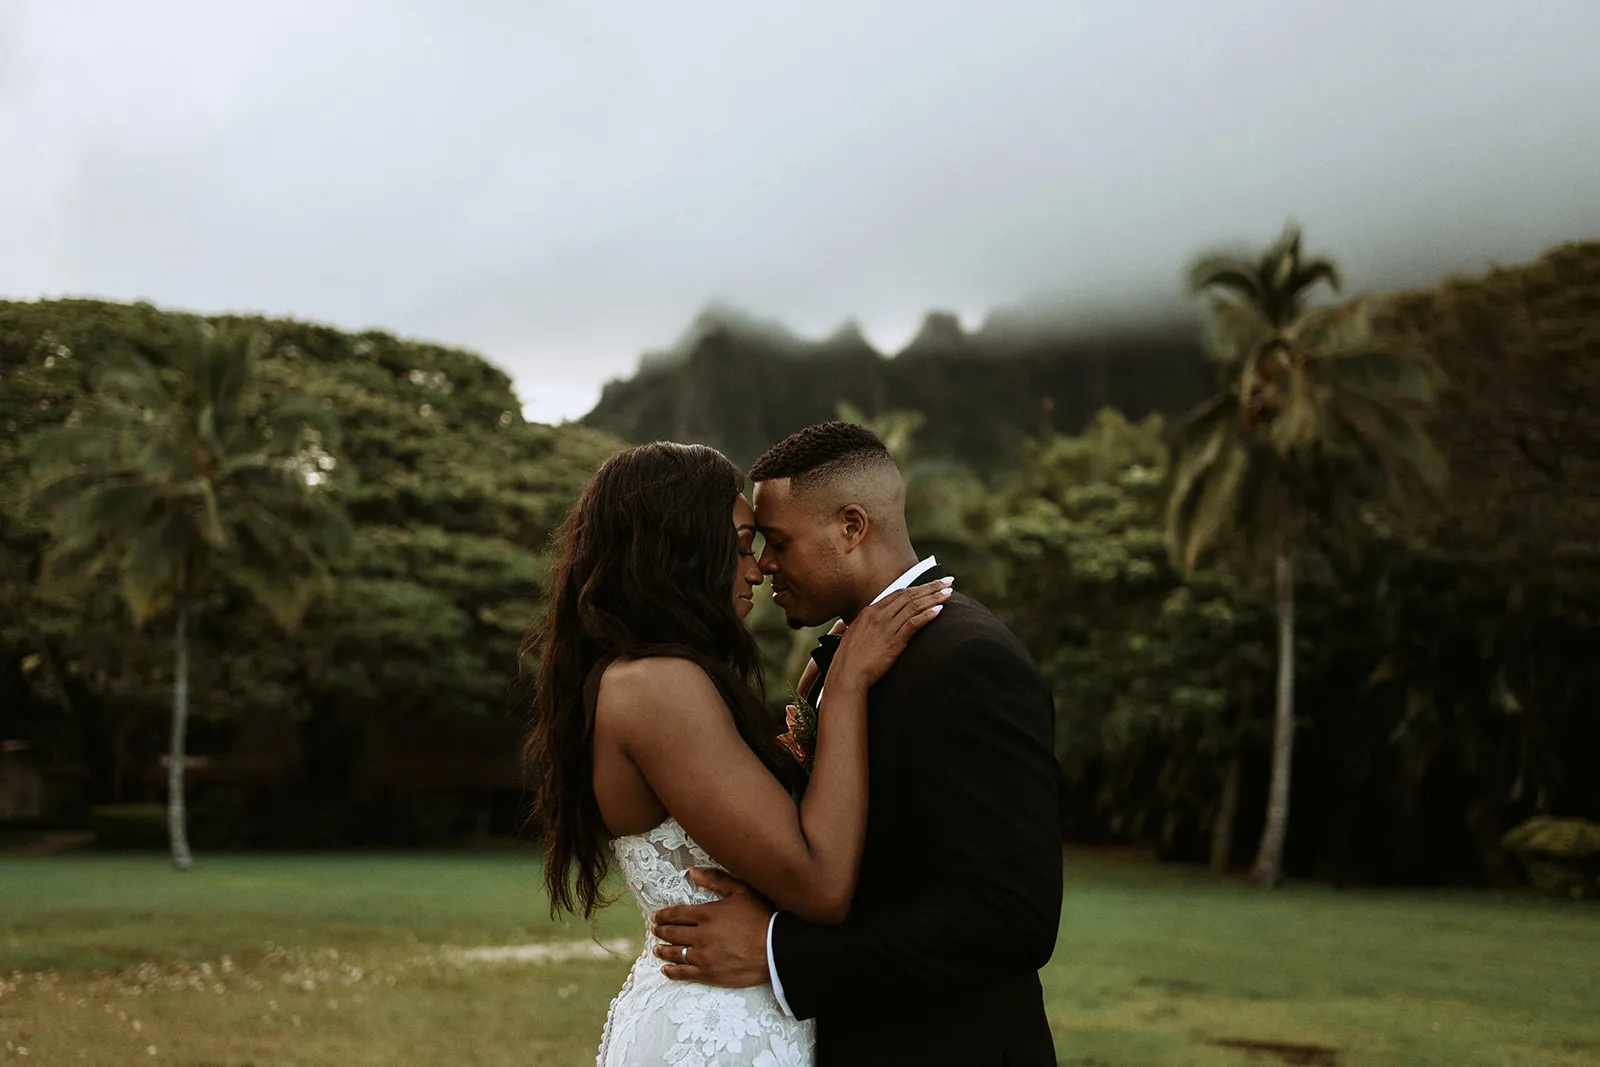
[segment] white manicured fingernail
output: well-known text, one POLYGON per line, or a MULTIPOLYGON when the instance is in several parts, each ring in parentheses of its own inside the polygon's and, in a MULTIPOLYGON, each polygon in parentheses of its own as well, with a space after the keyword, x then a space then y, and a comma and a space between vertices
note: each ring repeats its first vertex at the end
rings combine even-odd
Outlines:
POLYGON ((942 611, 944 605, 940 604, 936 605, 930 609, 932 613, 936 615, 942 611))
POLYGON ((952 576, 948 576, 939 580, 946 585, 951 585, 956 579, 952 576))

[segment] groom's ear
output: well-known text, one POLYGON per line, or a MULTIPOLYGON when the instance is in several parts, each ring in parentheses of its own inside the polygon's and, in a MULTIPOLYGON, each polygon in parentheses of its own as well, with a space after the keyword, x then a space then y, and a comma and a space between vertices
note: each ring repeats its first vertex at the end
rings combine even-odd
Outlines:
POLYGON ((858 548, 864 540, 870 527, 870 519, 864 509, 854 504, 846 504, 839 512, 837 516, 845 542, 845 548, 847 552, 858 548))

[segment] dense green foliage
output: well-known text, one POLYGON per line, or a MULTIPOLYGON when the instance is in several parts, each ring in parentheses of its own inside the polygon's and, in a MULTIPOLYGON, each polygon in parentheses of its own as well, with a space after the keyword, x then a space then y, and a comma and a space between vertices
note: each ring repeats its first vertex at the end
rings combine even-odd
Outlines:
POLYGON ((49 519, 49 546, 40 569, 45 583, 81 590, 113 570, 135 625, 171 612, 174 638, 173 698, 168 761, 168 826, 173 863, 182 871, 190 868, 185 781, 189 700, 191 611, 213 583, 232 582, 284 626, 297 624, 314 597, 330 585, 329 562, 348 549, 350 526, 328 483, 337 466, 337 424, 310 398, 286 392, 265 404, 255 386, 262 354, 271 343, 265 334, 247 326, 193 324, 180 332, 163 368, 130 354, 107 361, 65 423, 32 436, 32 504, 49 519))
MULTIPOLYGON (((593 431, 526 424, 504 373, 466 352, 293 322, 232 319, 271 338, 258 372, 265 398, 287 391, 313 397, 343 428, 336 463, 327 473, 354 524, 354 548, 296 631, 287 634, 234 583, 215 583, 194 606, 194 750, 195 832, 199 841, 307 844, 454 836, 480 829, 487 796, 500 830, 514 826, 519 793, 517 646, 535 611, 548 536, 587 475, 618 444, 593 431)), ((23 506, 27 467, 20 447, 35 431, 59 424, 80 401, 95 369, 128 354, 165 366, 193 320, 147 307, 73 302, 0 305, 0 430, 0 564, 0 700, 3 735, 29 739, 89 773, 89 801, 148 801, 163 796, 159 764, 171 679, 170 635, 163 629, 131 634, 113 581, 71 598, 36 582, 47 540, 23 506)))
MULTIPOLYGON (((1375 881, 1513 880, 1522 873, 1501 839, 1531 815, 1600 819, 1600 783, 1588 766, 1600 745, 1600 542, 1600 242, 1562 247, 1532 265, 1369 302, 1377 343, 1431 354, 1451 383, 1425 423, 1453 478, 1402 512, 1378 501, 1304 530, 1297 565, 1295 816, 1285 855, 1289 873, 1375 881)), ((1073 838, 1137 845, 1173 858, 1241 862, 1263 824, 1272 733, 1275 604, 1267 574, 1227 555, 1204 559, 1186 576, 1163 545, 1170 420, 1201 398, 1214 375, 1193 338, 1176 346, 1191 361, 1157 385, 1112 372, 1044 420, 1038 367, 1073 382, 1089 365, 1062 349, 973 361, 971 336, 929 329, 917 360, 832 362, 799 346, 779 356, 730 346, 709 378, 663 362, 611 393, 594 420, 627 398, 638 436, 700 437, 671 413, 700 412, 719 436, 741 403, 755 411, 734 440, 742 458, 799 423, 834 416, 843 399, 890 438, 907 470, 914 537, 994 606, 1032 649, 1056 689, 1065 822, 1073 838)), ((293 634, 226 582, 206 595, 196 628, 194 753, 194 827, 201 842, 312 845, 454 839, 515 828, 520 792, 516 643, 535 612, 548 532, 615 440, 588 428, 525 425, 504 374, 464 352, 296 323, 251 321, 273 339, 262 365, 263 387, 315 396, 344 428, 332 484, 355 524, 354 550, 293 634)), ((171 661, 166 631, 131 632, 114 581, 70 598, 37 582, 46 537, 24 508, 26 436, 60 422, 82 396, 93 365, 125 349, 159 362, 188 318, 140 306, 63 302, 0 306, 0 733, 60 754, 63 789, 82 767, 90 802, 158 802, 171 661)), ((770 694, 780 697, 807 650, 763 599, 751 620, 767 654, 770 694)))
POLYGON ((50 544, 42 568, 45 581, 79 587, 113 569, 134 622, 143 623, 200 595, 211 582, 227 579, 245 588, 285 626, 299 620, 315 594, 327 588, 329 557, 347 549, 348 527, 336 496, 324 487, 336 471, 337 423, 309 397, 281 393, 273 405, 262 406, 254 381, 269 338, 238 324, 214 331, 195 324, 179 333, 162 369, 133 354, 108 361, 65 423, 36 433, 27 443, 33 459, 31 504, 49 523, 50 544))
POLYGON ((1238 753, 1261 750, 1260 704, 1271 669, 1270 600, 1223 569, 1203 569, 1184 581, 1169 562, 1162 521, 1166 458, 1163 421, 1154 415, 1134 425, 1108 409, 1081 435, 1031 443, 1019 465, 1020 475, 996 495, 991 550, 1004 578, 991 597, 996 608, 1030 646, 1055 688, 1058 716, 1058 750, 1068 786, 1063 818, 1071 838, 1146 842, 1175 855, 1192 853, 1197 834, 1222 834, 1216 846, 1227 855, 1234 811, 1222 802, 1231 776, 1237 799, 1238 753))
MULTIPOLYGON (((1380 506, 1348 507, 1342 524, 1310 523, 1301 556, 1296 719, 1306 743, 1295 759, 1294 808, 1300 812, 1288 841, 1289 869, 1349 878, 1415 880, 1515 877, 1500 840, 1521 818, 1540 812, 1596 818, 1600 789, 1583 756, 1600 744, 1600 672, 1591 651, 1600 641, 1600 549, 1592 522, 1600 407, 1600 243, 1562 248, 1531 267, 1381 301, 1373 318, 1378 343, 1432 354, 1452 382, 1426 425, 1456 477, 1403 514, 1380 506), (1560 406, 1561 449, 1540 452, 1550 412, 1524 421, 1523 391, 1560 406), (1533 383, 1552 379, 1562 386, 1540 395, 1533 383)), ((1053 676, 1059 703, 1068 822, 1079 836, 1142 842, 1171 855, 1199 858, 1227 837, 1219 819, 1237 796, 1241 833, 1260 827, 1268 756, 1266 715, 1271 693, 1271 596, 1261 571, 1242 566, 1201 571, 1183 582, 1160 559, 1161 495, 1150 488, 1166 477, 1160 429, 1104 416, 1088 433, 1033 447, 1005 495, 996 555, 1015 558, 1001 608, 1053 676), (1177 608, 1204 610, 1186 630, 1177 608)))
POLYGON ((1583 898, 1600 896, 1600 824, 1580 819, 1561 819, 1540 815, 1528 820, 1506 834, 1503 843, 1528 869, 1534 884, 1551 895, 1583 898))

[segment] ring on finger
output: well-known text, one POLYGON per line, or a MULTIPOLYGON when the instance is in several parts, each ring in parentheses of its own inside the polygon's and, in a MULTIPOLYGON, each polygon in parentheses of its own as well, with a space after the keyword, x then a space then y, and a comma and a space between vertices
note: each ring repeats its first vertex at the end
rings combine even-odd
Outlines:
POLYGON ((687 964, 688 960, 689 949, 688 946, 682 946, 680 951, 682 963, 687 964))

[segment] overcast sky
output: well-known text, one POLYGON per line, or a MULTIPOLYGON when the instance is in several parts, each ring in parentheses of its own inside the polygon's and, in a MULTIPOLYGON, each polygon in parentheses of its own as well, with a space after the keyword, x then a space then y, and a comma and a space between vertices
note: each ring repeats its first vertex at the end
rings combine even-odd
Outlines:
POLYGON ((466 345, 509 369, 532 418, 579 417, 605 380, 630 373, 641 350, 668 344, 707 301, 720 298, 818 335, 855 316, 881 348, 898 349, 929 307, 953 308, 974 326, 987 308, 1038 293, 1059 293, 1084 312, 1175 300, 1183 261, 1216 240, 1272 237, 1290 212, 1304 221, 1311 244, 1340 258, 1357 289, 1525 259, 1556 241, 1600 235, 1600 0, 1117 0, 810 0, 802 5, 743 0, 0 0, 0 296, 95 295, 205 311, 253 310, 466 345))

